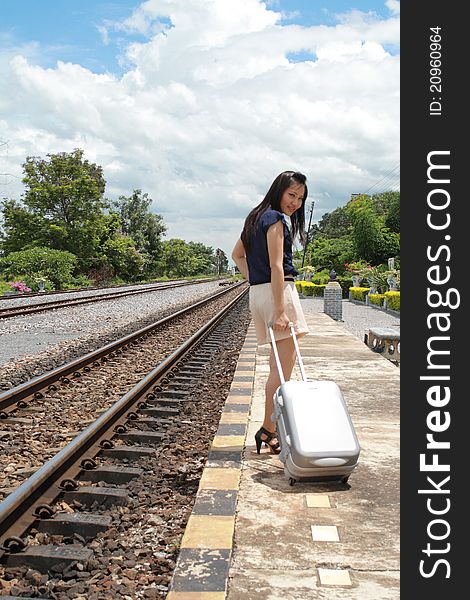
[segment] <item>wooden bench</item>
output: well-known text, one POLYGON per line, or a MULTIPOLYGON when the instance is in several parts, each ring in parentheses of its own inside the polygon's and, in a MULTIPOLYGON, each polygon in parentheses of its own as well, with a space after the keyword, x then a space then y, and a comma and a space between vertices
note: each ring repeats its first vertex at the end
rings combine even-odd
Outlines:
POLYGON ((392 328, 371 327, 365 335, 364 341, 369 348, 373 351, 381 354, 386 358, 397 364, 400 363, 400 331, 392 328))

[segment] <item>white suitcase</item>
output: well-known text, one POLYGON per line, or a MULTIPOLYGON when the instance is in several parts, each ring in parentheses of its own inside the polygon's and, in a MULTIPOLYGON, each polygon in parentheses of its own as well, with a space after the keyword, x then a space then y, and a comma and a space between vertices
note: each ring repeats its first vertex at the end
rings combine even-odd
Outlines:
POLYGON ((285 381, 272 328, 269 323, 268 328, 281 384, 274 396, 274 412, 272 418, 276 423, 281 449, 279 457, 284 464, 284 472, 292 486, 297 481, 326 481, 337 480, 346 483, 351 473, 357 465, 360 451, 359 443, 342 393, 336 382, 324 380, 308 381, 292 323, 290 327, 303 381, 285 381))

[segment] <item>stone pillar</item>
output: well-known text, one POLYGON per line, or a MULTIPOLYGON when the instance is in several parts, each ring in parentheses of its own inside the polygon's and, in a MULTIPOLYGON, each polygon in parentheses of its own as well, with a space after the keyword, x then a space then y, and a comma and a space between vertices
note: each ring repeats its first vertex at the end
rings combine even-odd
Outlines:
POLYGON ((329 316, 335 320, 342 321, 342 289, 340 285, 337 281, 329 281, 325 288, 324 293, 324 312, 329 316))

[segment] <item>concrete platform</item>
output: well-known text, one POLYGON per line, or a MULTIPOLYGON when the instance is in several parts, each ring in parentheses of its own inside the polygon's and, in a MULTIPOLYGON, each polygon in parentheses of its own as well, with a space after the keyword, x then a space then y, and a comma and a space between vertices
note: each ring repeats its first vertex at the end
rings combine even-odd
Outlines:
MULTIPOLYGON (((256 455, 254 436, 262 421, 265 383, 269 369, 269 347, 256 347, 254 329, 250 327, 239 361, 232 386, 201 482, 196 503, 186 529, 168 600, 337 600, 395 600, 399 594, 399 368, 370 349, 340 323, 321 313, 306 316, 312 334, 301 340, 300 345, 308 378, 334 379, 342 389, 361 445, 359 464, 346 484, 335 483, 327 484, 297 483, 292 488, 284 475, 282 463, 266 450, 256 455)), ((301 379, 297 368, 292 378, 301 379)))

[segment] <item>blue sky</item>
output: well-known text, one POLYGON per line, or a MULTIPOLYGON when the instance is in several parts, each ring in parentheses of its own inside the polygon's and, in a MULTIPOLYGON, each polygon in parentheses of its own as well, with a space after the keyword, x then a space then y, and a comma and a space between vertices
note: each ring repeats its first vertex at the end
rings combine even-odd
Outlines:
MULTIPOLYGON (((0 0, 0 47, 20 46, 26 43, 36 42, 41 45, 41 52, 35 55, 36 62, 44 67, 54 67, 58 60, 77 63, 97 73, 111 72, 121 74, 125 71, 125 66, 119 63, 123 50, 130 41, 143 41, 145 36, 121 31, 112 31, 105 42, 99 28, 109 23, 121 22, 132 14, 133 10, 142 3, 137 0, 120 0, 114 1, 88 0, 0 0)), ((337 15, 355 10, 384 17, 390 13, 384 2, 376 0, 272 0, 267 2, 267 6, 283 14, 282 24, 299 24, 303 26, 318 25, 332 26, 337 23, 337 15)), ((308 55, 301 53, 290 55, 291 60, 296 61, 307 59, 308 55)))
POLYGON ((397 0, 165 0, 0 0, 0 198, 22 198, 22 166, 26 157, 83 149, 85 158, 102 166, 106 182, 106 196, 111 200, 139 188, 153 199, 152 210, 162 215, 168 227, 167 238, 174 237, 222 248, 229 255, 249 210, 260 201, 276 174, 289 168, 307 174, 310 199, 315 201, 314 222, 349 200, 351 193, 399 188, 399 28, 400 4, 397 0))

